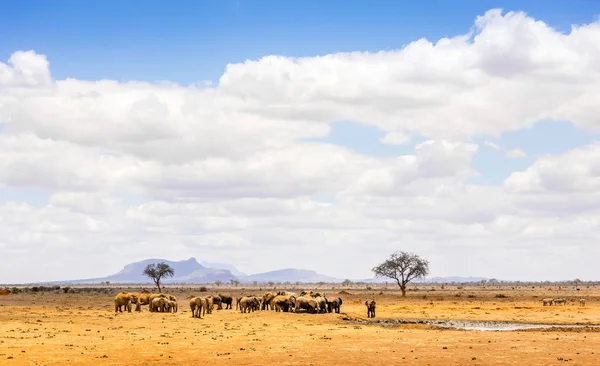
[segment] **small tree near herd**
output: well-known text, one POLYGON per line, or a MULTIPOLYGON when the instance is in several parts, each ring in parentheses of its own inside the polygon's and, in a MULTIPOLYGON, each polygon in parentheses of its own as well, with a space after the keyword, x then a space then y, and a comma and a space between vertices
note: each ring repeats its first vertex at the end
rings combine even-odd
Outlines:
POLYGON ((414 279, 418 278, 422 278, 429 274, 429 262, 421 258, 415 254, 401 251, 398 251, 390 255, 390 258, 372 269, 377 277, 387 277, 396 281, 402 292, 402 296, 405 297, 407 284, 414 279))
POLYGON ((143 272, 143 274, 147 276, 153 280, 157 287, 159 292, 161 292, 161 287, 160 282, 163 277, 174 277, 174 269, 163 262, 159 262, 161 263, 149 264, 147 265, 143 272))

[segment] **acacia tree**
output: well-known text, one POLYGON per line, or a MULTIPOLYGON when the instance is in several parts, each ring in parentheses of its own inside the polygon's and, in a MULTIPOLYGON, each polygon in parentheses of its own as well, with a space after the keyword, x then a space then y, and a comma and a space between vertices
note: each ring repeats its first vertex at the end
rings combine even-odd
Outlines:
POLYGON ((159 292, 161 292, 160 280, 164 277, 174 277, 174 269, 164 262, 159 262, 161 263, 149 264, 147 265, 143 272, 143 274, 147 276, 153 280, 157 287, 159 292))
POLYGON ((407 284, 414 279, 424 277, 429 274, 429 262, 421 258, 415 254, 401 251, 398 251, 390 255, 390 258, 372 269, 377 277, 387 277, 396 281, 402 292, 402 296, 405 297, 407 284))

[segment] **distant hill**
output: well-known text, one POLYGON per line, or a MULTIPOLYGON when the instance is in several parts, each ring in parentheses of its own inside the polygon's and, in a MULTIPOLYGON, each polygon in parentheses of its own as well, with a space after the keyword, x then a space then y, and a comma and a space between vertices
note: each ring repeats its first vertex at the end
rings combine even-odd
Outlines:
POLYGON ((120 271, 112 275, 106 277, 86 279, 61 281, 54 281, 58 283, 83 284, 90 283, 96 283, 108 281, 112 283, 138 283, 142 284, 151 283, 150 279, 142 274, 146 266, 153 263, 164 262, 174 269, 175 273, 175 277, 163 279, 164 283, 175 283, 179 282, 190 283, 212 283, 218 280, 226 282, 237 278, 228 270, 203 267, 193 256, 187 260, 179 261, 172 261, 154 258, 132 263, 127 265, 120 271))
POLYGON ((316 271, 310 270, 288 268, 288 269, 277 270, 268 272, 244 276, 239 276, 238 279, 242 282, 251 282, 255 281, 260 282, 297 282, 307 283, 326 282, 342 282, 343 280, 317 273, 316 271))
POLYGON ((489 280, 489 278, 481 277, 466 277, 452 276, 450 277, 437 277, 427 278, 424 280, 419 281, 419 282, 430 283, 453 283, 451 282, 460 283, 469 283, 480 282, 483 280, 489 280))
MULTIPOLYGON (((480 282, 483 280, 489 280, 489 278, 481 277, 467 277, 452 276, 448 277, 435 277, 429 278, 412 280, 416 283, 453 283, 451 282, 460 283, 473 283, 480 282)), ((388 278, 371 278, 367 279, 364 279, 352 281, 354 282, 377 283, 382 283, 386 282, 390 283, 394 283, 396 281, 388 278)))
POLYGON ((215 263, 203 261, 199 263, 204 266, 204 267, 218 269, 228 270, 235 276, 245 276, 248 274, 239 271, 234 266, 226 264, 219 263, 215 263))
MULTIPOLYGON (((218 280, 228 284, 231 280, 237 280, 243 283, 251 283, 255 281, 259 283, 277 282, 281 283, 286 282, 315 283, 319 282, 338 283, 344 280, 333 277, 311 270, 290 268, 255 274, 247 275, 239 271, 233 265, 207 262, 199 262, 193 257, 186 260, 178 261, 172 261, 156 258, 148 259, 126 265, 121 271, 106 277, 75 280, 55 281, 50 283, 71 284, 96 284, 102 282, 137 284, 150 284, 151 280, 142 274, 146 266, 153 263, 164 262, 174 269, 175 277, 163 279, 164 283, 212 284, 218 280)), ((427 283, 438 282, 443 283, 458 282, 456 283, 479 282, 488 278, 478 277, 434 277, 414 282, 427 283)), ((353 282, 380 283, 386 282, 390 283, 394 280, 383 278, 369 278, 371 279, 353 280, 353 282)))

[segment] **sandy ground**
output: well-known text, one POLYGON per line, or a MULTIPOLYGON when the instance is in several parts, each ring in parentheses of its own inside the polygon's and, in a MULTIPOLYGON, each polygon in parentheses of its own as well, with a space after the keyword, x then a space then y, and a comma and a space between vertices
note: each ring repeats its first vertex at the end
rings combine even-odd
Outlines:
MULTIPOLYGON (((202 319, 193 319, 185 298, 189 294, 201 295, 191 289, 166 289, 179 298, 180 308, 176 314, 150 313, 145 306, 141 313, 114 314, 113 295, 46 293, 0 296, 0 365, 91 365, 153 364, 175 365, 198 361, 208 361, 223 364, 251 365, 269 363, 275 365, 372 365, 385 363, 391 365, 557 365, 566 363, 577 365, 600 365, 600 329, 562 329, 492 332, 439 329, 426 325, 405 325, 387 328, 377 324, 359 324, 344 319, 366 319, 365 299, 377 300, 377 319, 423 319, 494 320, 562 324, 600 324, 600 288, 582 288, 580 292, 572 288, 544 287, 475 287, 428 288, 409 292, 408 298, 402 298, 394 291, 348 289, 349 294, 340 295, 344 301, 341 314, 300 314, 265 311, 243 314, 233 310, 216 310, 202 319), (567 306, 542 307, 540 299, 547 296, 573 299, 586 298, 586 308, 571 300, 567 306), (501 293, 507 298, 495 298, 501 293)), ((220 292, 233 294, 246 293, 263 294, 265 290, 234 290, 225 288, 220 292)), ((337 294, 341 289, 330 289, 326 293, 337 294)))

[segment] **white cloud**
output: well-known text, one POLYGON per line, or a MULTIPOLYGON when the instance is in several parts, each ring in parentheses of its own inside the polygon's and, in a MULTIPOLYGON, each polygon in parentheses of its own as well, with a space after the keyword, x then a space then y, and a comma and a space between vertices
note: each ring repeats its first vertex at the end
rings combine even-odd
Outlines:
POLYGON ((499 145, 493 142, 486 140, 485 142, 484 140, 484 145, 485 145, 492 148, 493 149, 498 151, 503 149, 499 146, 499 145))
POLYGON ((400 145, 404 145, 409 143, 410 141, 410 135, 401 132, 395 131, 396 132, 391 132, 387 133, 384 137, 380 139, 381 142, 385 144, 400 145))
POLYGON ((510 158, 523 158, 528 156, 526 154, 522 149, 516 148, 514 149, 513 149, 505 151, 505 156, 506 156, 510 158))
POLYGON ((558 155, 538 157, 525 171, 512 173, 502 186, 478 186, 469 182, 475 173, 470 163, 480 147, 471 141, 483 136, 485 145, 512 158, 527 156, 521 148, 507 149, 492 141, 505 132, 523 129, 541 120, 567 120, 584 129, 599 129, 600 22, 574 28, 566 35, 521 13, 502 14, 494 9, 477 18, 473 33, 431 43, 423 38, 395 51, 343 53, 303 58, 274 56, 228 65, 217 86, 188 86, 166 83, 66 80, 53 80, 47 58, 32 51, 14 53, 6 64, 0 63, 0 122, 6 123, 0 135, 0 189, 50 189, 54 194, 40 207, 10 201, 0 204, 0 248, 5 257, 0 275, 7 282, 101 276, 116 271, 127 262, 151 257, 186 258, 191 256, 236 264, 249 273, 285 267, 308 267, 334 276, 357 278, 370 276, 369 268, 397 249, 411 250, 431 259, 433 275, 483 275, 499 278, 565 279, 570 277, 593 278, 598 250, 600 149, 596 143, 558 155), (427 138, 408 154, 390 157, 361 154, 342 146, 306 140, 329 135, 333 121, 350 120, 377 127, 386 133, 380 143, 406 145, 416 134, 427 138), (23 263, 36 270, 22 271, 23 263), (551 270, 561 263, 561 273, 551 270))

